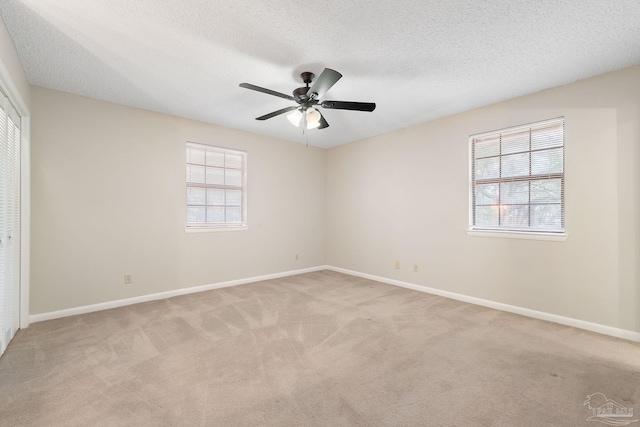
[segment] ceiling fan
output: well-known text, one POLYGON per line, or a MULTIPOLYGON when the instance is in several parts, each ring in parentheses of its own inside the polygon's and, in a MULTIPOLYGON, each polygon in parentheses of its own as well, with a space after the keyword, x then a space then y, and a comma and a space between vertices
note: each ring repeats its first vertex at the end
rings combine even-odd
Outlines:
POLYGON ((320 100, 325 94, 342 76, 339 72, 326 67, 310 88, 310 86, 315 76, 312 72, 301 72, 301 77, 306 86, 295 89, 292 96, 247 83, 242 83, 238 86, 248 89, 283 98, 291 101, 295 101, 298 105, 284 108, 256 118, 256 120, 266 120, 285 113, 292 112, 286 117, 296 126, 302 125, 303 129, 323 129, 330 126, 316 107, 321 107, 329 109, 339 109, 372 112, 376 107, 376 103, 320 100))

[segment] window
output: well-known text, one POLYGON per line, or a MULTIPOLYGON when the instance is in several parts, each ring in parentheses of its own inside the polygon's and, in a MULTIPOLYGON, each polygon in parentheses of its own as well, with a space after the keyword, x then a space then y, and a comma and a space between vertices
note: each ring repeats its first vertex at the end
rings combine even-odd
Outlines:
POLYGON ((533 233, 564 233, 564 117, 547 121, 476 135, 470 137, 470 176, 471 180, 470 203, 470 230, 529 232, 533 233))
POLYGON ((246 227, 246 153, 247 152, 188 142, 186 156, 187 190, 187 228, 206 228, 213 229, 246 227))

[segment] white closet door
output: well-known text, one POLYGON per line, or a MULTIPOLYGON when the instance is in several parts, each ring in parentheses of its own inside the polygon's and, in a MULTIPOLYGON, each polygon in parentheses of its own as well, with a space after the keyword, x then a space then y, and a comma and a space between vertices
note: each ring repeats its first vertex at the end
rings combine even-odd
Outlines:
POLYGON ((0 355, 4 352, 9 342, 16 333, 19 323, 20 257, 20 118, 5 97, 0 94, 0 355))

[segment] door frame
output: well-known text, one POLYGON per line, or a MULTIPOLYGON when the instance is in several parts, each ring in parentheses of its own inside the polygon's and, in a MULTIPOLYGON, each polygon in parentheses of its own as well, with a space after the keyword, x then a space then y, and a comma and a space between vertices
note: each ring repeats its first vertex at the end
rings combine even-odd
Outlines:
POLYGON ((0 57, 0 87, 11 103, 20 117, 21 150, 20 173, 21 184, 20 193, 21 212, 20 221, 20 283, 19 290, 20 294, 19 313, 19 329, 27 328, 30 324, 29 307, 30 273, 30 206, 31 190, 30 171, 31 167, 30 160, 30 126, 31 116, 28 106, 11 77, 8 69, 0 57))

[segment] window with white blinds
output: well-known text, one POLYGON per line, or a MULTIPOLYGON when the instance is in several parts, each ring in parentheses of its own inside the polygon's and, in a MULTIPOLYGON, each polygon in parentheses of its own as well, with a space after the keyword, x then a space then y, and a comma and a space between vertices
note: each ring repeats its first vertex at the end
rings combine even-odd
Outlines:
POLYGON ((186 156, 187 188, 187 228, 231 228, 246 227, 247 223, 246 200, 246 152, 213 146, 188 142, 186 156))
POLYGON ((476 135, 470 137, 470 173, 471 181, 470 204, 470 230, 490 230, 542 233, 564 233, 564 117, 542 122, 476 135))
POLYGON ((4 352, 9 342, 16 333, 19 323, 20 250, 20 171, 21 149, 20 118, 7 99, 0 92, 0 355, 4 352))

